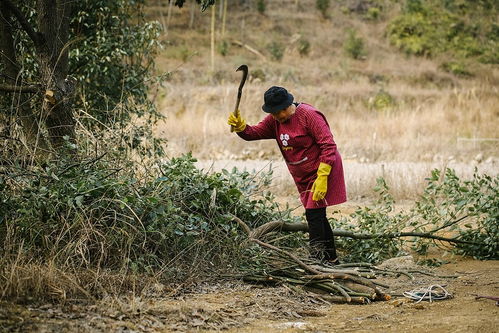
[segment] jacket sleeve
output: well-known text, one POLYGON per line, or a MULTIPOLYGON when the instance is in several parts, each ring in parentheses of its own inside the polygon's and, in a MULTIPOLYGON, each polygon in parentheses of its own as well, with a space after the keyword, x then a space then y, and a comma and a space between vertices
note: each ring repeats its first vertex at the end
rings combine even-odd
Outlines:
POLYGON ((337 147, 332 134, 328 123, 324 115, 320 112, 316 110, 312 110, 306 119, 308 131, 313 138, 316 144, 318 145, 321 152, 319 158, 320 162, 325 163, 332 166, 336 158, 337 147))
POLYGON ((271 115, 267 115, 263 120, 256 125, 252 126, 248 125, 246 127, 243 131, 237 133, 241 138, 247 141, 250 141, 264 139, 276 139, 275 132, 275 121, 271 115))

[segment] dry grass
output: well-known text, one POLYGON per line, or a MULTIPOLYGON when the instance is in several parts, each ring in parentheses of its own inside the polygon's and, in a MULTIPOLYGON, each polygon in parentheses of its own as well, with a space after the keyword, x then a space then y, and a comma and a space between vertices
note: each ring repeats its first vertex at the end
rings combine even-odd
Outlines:
MULTIPOLYGON (((390 188, 390 193, 399 201, 416 199, 426 186, 426 178, 430 176, 433 169, 443 170, 448 167, 454 169, 458 177, 465 179, 471 179, 476 166, 479 173, 484 173, 497 176, 498 170, 497 164, 491 163, 479 163, 475 161, 471 163, 461 163, 454 160, 445 160, 434 162, 378 162, 372 163, 347 160, 344 162, 345 178, 349 201, 360 202, 373 198, 375 194, 373 190, 377 178, 383 177, 390 188)), ((216 172, 225 169, 230 169, 234 167, 251 172, 265 172, 272 168, 273 174, 273 181, 270 189, 281 203, 289 203, 290 207, 296 207, 301 206, 293 181, 282 159, 277 158, 273 160, 235 160, 231 159, 219 160, 201 160, 197 162, 197 166, 203 169, 216 172)))
MULTIPOLYGON (((268 3, 265 17, 230 6, 226 40, 242 40, 272 59, 267 46, 273 40, 285 46, 282 61, 265 61, 244 49, 232 45, 224 58, 217 52, 215 73, 209 70, 209 14, 197 15, 195 29, 187 29, 188 9, 174 9, 173 24, 165 40, 175 48, 188 46, 190 53, 195 55, 187 60, 169 55, 169 45, 158 61, 160 70, 173 71, 170 79, 160 91, 159 109, 168 118, 156 129, 169 140, 168 154, 172 156, 191 151, 195 157, 225 166, 263 164, 268 162, 235 162, 249 160, 273 160, 284 173, 276 172, 275 190, 282 194, 292 194, 296 190, 282 163, 277 145, 271 141, 245 142, 230 132, 225 119, 233 108, 240 74, 233 71, 242 63, 248 63, 251 73, 259 71, 261 75, 251 75, 244 89, 240 108, 248 123, 255 124, 265 116, 261 109, 263 92, 271 85, 286 86, 297 100, 313 104, 326 115, 345 163, 345 170, 350 199, 372 197, 371 189, 377 176, 385 176, 397 199, 413 199, 424 186, 424 179, 434 167, 441 168, 449 162, 456 164, 460 175, 469 176, 475 166, 486 160, 480 169, 495 175, 499 169, 497 131, 499 123, 499 67, 475 67, 476 77, 466 79, 458 78, 439 69, 440 59, 408 57, 398 52, 383 37, 387 21, 368 22, 351 15, 343 15, 338 6, 333 4, 334 20, 321 20, 312 0, 301 0, 299 9, 291 14, 282 8, 293 10, 295 1, 273 1, 268 3), (365 41, 367 52, 366 60, 354 60, 345 55, 343 45, 347 28, 354 28, 365 41), (382 110, 375 110, 373 100, 381 90, 393 96, 395 105, 382 110), (300 56, 296 46, 299 38, 309 41, 311 46, 309 56, 300 56), (463 141, 459 138, 492 138, 492 141, 463 141)), ((394 6, 388 16, 398 10, 394 6)))
POLYGON ((159 285, 160 275, 137 274, 127 271, 111 271, 87 268, 73 268, 68 265, 62 265, 53 261, 41 262, 33 260, 31 256, 27 254, 25 249, 19 249, 15 258, 1 258, 0 263, 0 299, 5 299, 30 302, 43 300, 57 302, 75 301, 84 299, 88 301, 95 301, 105 296, 113 297, 117 295, 128 294, 139 294, 148 293, 159 285))
POLYGON ((278 158, 280 154, 274 142, 244 142, 230 133, 226 121, 227 115, 233 108, 240 74, 233 72, 240 63, 247 63, 252 71, 261 71, 266 78, 251 76, 245 87, 240 107, 243 115, 251 125, 264 117, 261 108, 263 92, 271 85, 281 85, 287 87, 297 100, 313 104, 327 116, 340 151, 347 160, 380 162, 428 162, 452 159, 465 163, 480 154, 486 158, 497 158, 499 143, 495 141, 464 143, 457 138, 497 138, 497 127, 499 123, 499 67, 476 68, 476 77, 469 79, 458 78, 439 69, 439 59, 406 57, 389 45, 383 36, 386 21, 374 22, 363 21, 354 16, 341 14, 339 7, 333 5, 334 20, 320 20, 313 1, 300 1, 301 9, 294 15, 282 10, 283 5, 293 9, 294 1, 273 1, 268 4, 265 18, 252 11, 243 12, 231 7, 225 40, 241 40, 272 58, 267 46, 273 40, 284 46, 284 56, 280 62, 264 60, 244 49, 231 45, 228 56, 223 57, 217 53, 215 73, 210 71, 208 14, 197 14, 195 29, 189 30, 186 25, 189 9, 174 9, 173 22, 169 32, 165 54, 158 59, 160 71, 173 71, 170 79, 160 91, 159 109, 168 119, 157 128, 169 141, 168 153, 172 155, 192 151, 195 156, 205 159, 247 159, 278 158), (366 60, 354 60, 347 57, 343 50, 346 28, 353 28, 365 39, 368 54, 366 60), (373 109, 373 99, 382 89, 396 100, 393 106, 383 110, 373 109), (169 47, 178 48, 180 44, 187 48, 194 56, 185 62, 170 53, 169 47), (298 52, 296 40, 301 37, 311 43, 310 55, 301 57, 298 52))

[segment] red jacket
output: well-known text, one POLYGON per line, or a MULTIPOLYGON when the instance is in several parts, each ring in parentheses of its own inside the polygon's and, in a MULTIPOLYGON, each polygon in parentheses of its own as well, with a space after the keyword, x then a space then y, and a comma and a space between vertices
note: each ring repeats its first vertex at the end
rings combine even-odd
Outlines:
POLYGON ((237 133, 243 140, 276 139, 279 147, 300 194, 301 201, 306 209, 313 208, 320 208, 346 202, 346 190, 343 171, 342 160, 335 143, 328 123, 324 115, 309 104, 302 103, 297 106, 295 113, 285 122, 281 124, 269 114, 259 123, 253 126, 247 125, 244 131, 237 133), (326 197, 319 201, 312 201, 311 187, 317 176, 317 170, 320 162, 331 165, 332 169, 328 179, 328 187, 326 197))

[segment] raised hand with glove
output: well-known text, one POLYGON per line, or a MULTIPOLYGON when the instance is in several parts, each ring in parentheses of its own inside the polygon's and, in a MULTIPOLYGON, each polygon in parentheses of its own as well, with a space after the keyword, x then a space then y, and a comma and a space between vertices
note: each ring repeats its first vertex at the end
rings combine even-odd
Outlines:
POLYGON ((313 184, 311 190, 313 194, 312 200, 317 201, 324 199, 326 195, 327 191, 328 181, 328 177, 331 171, 331 166, 325 163, 321 162, 318 169, 317 174, 317 178, 313 184))
POLYGON ((231 126, 231 131, 240 132, 242 132, 246 127, 246 122, 241 116, 239 110, 234 111, 236 112, 231 112, 229 115, 227 123, 231 126))

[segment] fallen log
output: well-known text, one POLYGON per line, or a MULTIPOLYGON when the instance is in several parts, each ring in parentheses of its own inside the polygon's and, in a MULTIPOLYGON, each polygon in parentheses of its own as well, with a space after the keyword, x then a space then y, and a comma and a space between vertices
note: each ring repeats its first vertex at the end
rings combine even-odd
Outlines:
MULTIPOLYGON (((406 232, 386 233, 380 234, 360 233, 339 229, 333 229, 333 235, 339 237, 347 237, 355 239, 370 239, 383 238, 390 239, 394 238, 415 237, 431 239, 457 244, 483 245, 476 242, 462 240, 455 238, 451 238, 435 235, 431 232, 426 233, 418 232, 406 232)), ((265 224, 251 231, 251 238, 259 238, 268 233, 275 231, 285 231, 298 232, 296 231, 308 232, 308 225, 305 223, 287 223, 279 221, 274 221, 265 224)))

